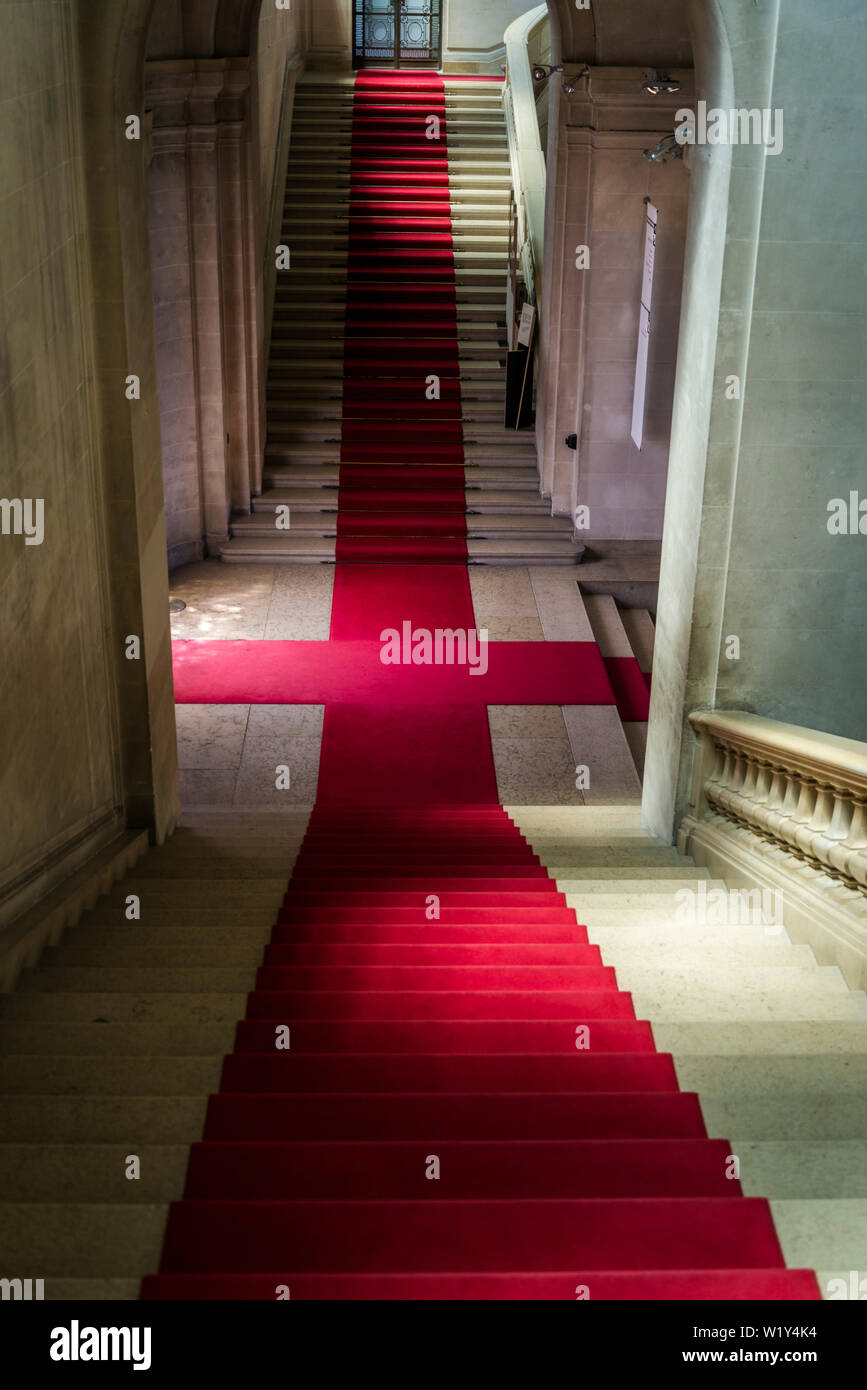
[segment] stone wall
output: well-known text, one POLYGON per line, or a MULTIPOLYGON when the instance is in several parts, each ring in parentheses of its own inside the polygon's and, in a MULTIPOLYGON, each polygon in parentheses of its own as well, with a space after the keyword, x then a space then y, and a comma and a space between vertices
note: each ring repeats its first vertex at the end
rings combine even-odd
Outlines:
POLYGON ((550 497, 554 514, 572 515, 577 505, 589 508, 589 524, 582 525, 582 539, 658 540, 662 535, 689 186, 683 159, 650 163, 643 154, 673 129, 675 109, 692 88, 689 69, 675 69, 683 92, 655 97, 642 92, 642 68, 591 67, 589 77, 575 78, 573 95, 564 94, 559 77, 551 78, 545 249, 543 256, 537 434, 542 491, 550 497), (644 438, 640 451, 630 438, 644 250, 647 198, 658 211, 644 438), (565 443, 575 433, 577 449, 565 443))
POLYGON ((246 41, 250 54, 216 57, 212 52, 215 30, 195 25, 176 0, 161 0, 150 21, 145 99, 153 122, 153 152, 149 169, 149 210, 169 566, 174 567, 216 552, 227 537, 231 512, 249 510, 251 496, 261 491, 264 394, 273 257, 268 248, 279 239, 281 171, 285 171, 294 80, 306 39, 307 5, 299 0, 288 11, 266 4, 246 41))
POLYGON ((0 295, 0 494, 7 499, 40 499, 44 504, 44 540, 28 545, 23 534, 0 534, 0 698, 3 710, 0 764, 0 921, 22 909, 81 848, 91 846, 120 823, 119 735, 106 628, 108 617, 102 479, 91 433, 94 382, 85 324, 88 312, 80 278, 84 253, 80 154, 71 5, 35 0, 33 4, 3 7, 0 52, 0 88, 4 95, 0 142, 0 295))
POLYGON ((859 61, 867 34, 863 11, 846 1, 752 5, 740 0, 720 0, 712 6, 692 4, 699 95, 713 105, 783 110, 783 151, 767 157, 759 146, 695 147, 687 257, 689 292, 682 319, 645 790, 645 815, 656 832, 668 837, 686 810, 694 741, 684 715, 694 708, 732 708, 850 738, 867 738, 865 536, 828 533, 829 501, 865 493, 863 459, 867 404, 864 388, 865 262, 865 151, 861 134, 864 106, 859 61))
POLYGON ((118 85, 114 58, 126 13, 101 6, 37 1, 3 7, 0 71, 5 116, 0 134, 3 322, 0 331, 0 455, 4 498, 43 500, 45 523, 42 544, 26 545, 22 534, 0 534, 3 747, 0 841, 0 922, 18 916, 117 836, 124 824, 147 828, 157 840, 171 831, 177 811, 177 780, 167 615, 167 586, 151 304, 147 228, 142 215, 145 139, 125 139, 124 116, 141 113, 141 73, 118 85), (130 399, 127 377, 137 376, 141 398, 130 399), (128 636, 139 642, 135 659, 127 660, 128 636))
POLYGON ((443 0, 443 65, 447 70, 492 72, 498 76, 505 61, 504 32, 514 20, 533 7, 531 0, 443 0))

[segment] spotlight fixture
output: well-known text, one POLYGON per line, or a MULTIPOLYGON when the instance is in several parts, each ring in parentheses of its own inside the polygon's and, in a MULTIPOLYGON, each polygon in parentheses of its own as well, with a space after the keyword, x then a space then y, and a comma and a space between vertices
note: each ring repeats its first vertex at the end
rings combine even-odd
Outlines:
POLYGON ((562 90, 565 95, 570 96, 574 95, 577 87, 577 83, 584 78, 590 78, 590 70, 589 66, 585 65, 580 72, 564 79, 562 85, 562 90))
POLYGON ((563 70, 562 65, 552 66, 539 64, 532 68, 533 81, 540 82, 548 79, 552 74, 563 70))
POLYGON ((648 78, 643 84, 642 89, 653 95, 658 95, 664 92, 675 92, 680 90, 682 84, 677 79, 672 79, 666 70, 653 68, 648 78))
POLYGON ((642 152, 644 158, 651 162, 665 163, 669 157, 682 159, 684 155, 683 146, 673 134, 660 140, 653 149, 646 149, 642 152))

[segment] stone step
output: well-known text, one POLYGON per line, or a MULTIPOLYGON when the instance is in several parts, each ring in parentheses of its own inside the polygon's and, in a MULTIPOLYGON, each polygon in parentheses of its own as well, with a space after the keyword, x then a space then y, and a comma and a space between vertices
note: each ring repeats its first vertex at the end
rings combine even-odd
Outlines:
MULTIPOLYGON (((679 1054, 676 1058, 676 1069, 681 1089, 699 1091, 703 1094, 718 1096, 729 1093, 740 1098, 776 1094, 780 1096, 828 1096, 849 1098, 851 1123, 861 1131, 858 1137, 866 1137, 863 1131, 867 1118, 867 1049, 862 1053, 849 1055, 837 1054, 747 1057, 679 1054)), ((799 1117, 796 1112, 790 1120, 797 1125, 799 1117)), ((746 1136, 750 1131, 741 1129, 746 1136)))
MULTIPOLYGON (((536 469, 508 466, 465 468, 465 487, 468 494, 475 490, 515 491, 520 493, 538 490, 538 475, 536 469)), ((266 464, 264 475, 265 483, 269 489, 289 489, 311 485, 324 488, 337 488, 339 477, 339 468, 336 464, 316 465, 299 464, 293 465, 266 464)))
POLYGON ((619 970, 627 970, 636 950, 643 946, 646 956, 661 967, 694 969, 708 967, 732 966, 743 967, 785 965, 810 973, 817 963, 809 947, 793 945, 779 938, 762 936, 760 929, 750 927, 727 929, 723 940, 719 940, 719 932, 706 930, 697 941, 673 932, 663 923, 636 927, 626 921, 616 924, 600 925, 594 922, 591 927, 593 940, 601 949, 605 963, 619 970), (732 936, 735 932, 743 933, 737 940, 732 936))
POLYGON ((834 1094, 805 1089, 777 1090, 769 1085, 765 1091, 752 1094, 738 1094, 727 1090, 721 1096, 708 1089, 701 1096, 702 1109, 709 1132, 728 1136, 735 1134, 758 1140, 836 1140, 867 1139, 867 1107, 850 1093, 834 1094))
MULTIPOLYGON (((464 172, 494 173, 507 171, 508 165, 508 144, 504 136, 466 132, 457 134, 449 139, 448 158, 449 166, 456 165, 463 168, 464 172)), ((291 141, 290 154, 293 169, 303 165, 305 161, 322 160, 324 167, 339 167, 340 161, 348 165, 352 146, 346 137, 335 146, 328 145, 307 133, 300 133, 291 141)), ((368 158, 378 159, 381 154, 370 151, 368 158)))
MULTIPOLYGON (((19 1203, 80 1203, 163 1204, 179 1198, 183 1192, 189 1149, 184 1145, 138 1144, 136 1152, 140 1160, 140 1179, 131 1180, 126 1177, 128 1145, 82 1143, 68 1144, 0 1144, 0 1192, 14 1192, 19 1203)), ((51 1290, 45 1286, 46 1300, 51 1290)))
POLYGON ((867 1023, 860 1019, 837 1019, 830 1030, 825 1021, 804 1019, 753 1018, 740 1020, 653 1020, 653 1031, 657 1049, 674 1054, 740 1056, 850 1054, 867 1052, 867 1023))
MULTIPOLYGON (((219 1090, 223 1056, 166 1058, 115 1056, 90 1059, 85 1066, 80 1056, 60 1056, 48 1055, 6 1056, 0 1059, 0 1092, 3 1096, 72 1095, 142 1096, 155 1095, 201 1096, 219 1090)), ((2 1146, 0 1146, 0 1167, 2 1167, 2 1146)))
MULTIPOLYGON (((282 473, 284 466, 325 465, 337 467, 340 449, 339 442, 317 444, 307 443, 291 443, 281 440, 269 440, 265 450, 266 460, 272 465, 279 459, 282 473)), ((514 467, 523 471, 533 468, 536 461, 535 452, 532 447, 501 449, 494 445, 484 445, 468 442, 464 446, 464 466, 468 469, 476 467, 491 468, 514 467)), ((387 458, 380 461, 387 464, 391 460, 387 458)))
MULTIPOLYGON (((469 538, 526 538, 534 541, 538 538, 558 537, 571 538, 572 528, 568 519, 550 517, 546 512, 536 513, 531 508, 528 515, 496 513, 490 514, 464 510, 466 533, 469 538)), ((300 510, 290 516, 289 532, 318 536, 336 536, 338 521, 336 509, 328 510, 304 511, 300 510)), ((271 511, 257 509, 252 515, 240 515, 233 517, 231 525, 233 539, 273 534, 277 518, 272 505, 271 511)), ((388 513, 389 517, 401 514, 388 513)))
POLYGON ((867 1197, 867 1142, 860 1139, 834 1140, 812 1140, 799 1136, 797 1140, 751 1140, 737 1134, 730 1139, 740 1161, 741 1183, 745 1195, 784 1199, 812 1200, 867 1197))
POLYGON ((69 1274, 103 1280, 122 1277, 140 1279, 143 1271, 158 1269, 168 1208, 166 1204, 98 1203, 56 1203, 35 1204, 3 1202, 0 1206, 0 1265, 7 1269, 38 1268, 46 1281, 46 1289, 56 1276, 69 1274))
POLYGON ((160 928, 150 927, 132 940, 118 939, 118 934, 103 933, 103 941, 98 940, 99 928, 94 928, 86 944, 78 944, 78 931, 69 935, 69 944, 47 950, 40 961, 40 966, 60 968, 93 968, 102 966, 113 968, 195 969, 199 967, 217 967, 242 971, 255 970, 260 963, 269 932, 250 934, 247 940, 240 932, 212 928, 200 929, 197 945, 191 941, 195 928, 188 924, 182 933, 173 929, 168 938, 173 944, 163 947, 154 944, 160 928), (221 945, 211 944, 216 930, 222 930, 221 945))
POLYGON ((535 852, 549 867, 549 872, 553 873, 550 864, 556 864, 559 878, 563 864, 614 864, 621 866, 649 867, 671 865, 688 868, 675 848, 658 845, 648 846, 643 841, 631 842, 626 837, 614 843, 603 841, 595 843, 589 840, 579 844, 544 838, 540 836, 528 836, 535 852))
POLYGON ((268 913, 256 912, 245 906, 199 906, 190 898, 179 894, 179 901, 172 905, 150 905, 143 899, 142 918, 139 922, 131 923, 118 914, 118 909, 98 907, 86 918, 86 926, 116 930, 118 934, 131 931, 140 934, 175 923, 180 933, 199 927, 213 927, 233 925, 237 931, 249 931, 252 935, 262 930, 264 923, 273 921, 277 910, 276 902, 268 913))
MULTIPOLYGON (((302 159, 295 157, 290 161, 286 189, 286 200, 292 200, 318 194, 325 196, 333 189, 349 190, 352 179, 351 157, 349 150, 339 157, 323 155, 318 158, 302 159)), ((462 168, 459 164, 449 165, 449 199, 459 199, 465 195, 480 198, 490 194, 509 201, 511 189, 511 173, 507 162, 490 160, 478 162, 476 169, 462 168)), ((419 186, 407 180, 400 183, 411 187, 419 186)), ((385 171, 383 182, 387 187, 385 171)))
MULTIPOLYGON (((469 515, 488 515, 500 513, 539 514, 550 520, 548 503, 537 495, 528 491, 475 488, 466 490, 466 510, 469 515)), ((287 506, 300 512, 326 510, 337 511, 338 493, 336 488, 325 489, 281 487, 267 489, 260 497, 253 499, 254 513, 273 514, 278 506, 287 506)))
MULTIPOLYGON (((333 563, 335 558, 335 541, 329 538, 317 537, 294 537, 290 534, 283 533, 272 537, 233 538, 220 544, 220 558, 230 563, 333 563)), ((471 539, 468 543, 468 558, 470 564, 538 565, 579 563, 580 550, 569 540, 539 540, 471 539)))
POLYGON ((655 626, 649 612, 645 609, 634 609, 620 608, 619 616, 632 652, 636 659, 642 672, 651 672, 655 637, 655 626))
MULTIPOLYGON (((83 1057, 137 1056, 155 1058, 197 1057, 223 1055, 233 1050, 238 1018, 217 1021, 186 1018, 169 1023, 140 1021, 108 1022, 54 1022, 49 1033, 56 1057, 64 1055, 83 1057)), ((12 1057, 45 1055, 46 1031, 43 1022, 0 1020, 0 1045, 4 1054, 12 1057)))
MULTIPOLYGON (((302 231, 295 222, 283 222, 282 239, 289 246, 293 262, 312 255, 339 255, 347 252, 353 239, 346 223, 336 223, 333 229, 322 223, 321 227, 311 226, 302 231)), ((452 246, 456 258, 469 255, 497 255, 499 263, 505 260, 509 242, 508 231, 490 227, 473 228, 456 225, 452 229, 452 246)), ((403 249, 409 248, 421 251, 426 248, 422 238, 426 235, 424 227, 398 234, 379 233, 372 222, 366 246, 360 247, 356 244, 356 250, 380 251, 397 244, 403 249)))
MULTIPOLYGON (((195 900, 199 905, 219 908, 228 906, 254 909, 259 914, 265 912, 281 897, 285 888, 286 876, 266 880, 246 881, 239 879, 223 879, 218 882, 191 880, 190 887, 195 893, 195 900)), ((145 895, 148 905, 178 906, 180 885, 176 879, 147 876, 138 880, 138 886, 145 895)), ((100 900, 102 906, 124 906, 128 893, 134 890, 135 879, 130 878, 117 885, 100 900)), ((291 852, 295 853, 303 837, 303 828, 293 837, 291 852)), ((274 845, 275 852, 289 851, 289 847, 282 843, 274 845)), ((226 848, 238 850, 236 843, 226 848)), ((195 847, 191 846, 189 852, 195 854, 195 847)))
MULTIPOLYGON (((377 417, 369 412, 362 413, 357 403, 350 404, 342 413, 339 401, 305 402, 298 398, 279 398, 276 389, 269 404, 267 416, 269 421, 288 423, 300 432, 309 429, 330 430, 329 438, 340 435, 344 421, 365 421, 372 425, 380 425, 386 419, 394 419, 399 425, 403 420, 407 425, 425 423, 417 414, 413 422, 386 408, 377 417)), ((495 395, 490 402, 462 404, 462 419, 471 430, 479 428, 495 429, 502 428, 503 407, 495 395)), ((458 416, 438 415, 437 420, 458 424, 458 416)), ((414 404, 418 407, 420 399, 424 403, 423 391, 419 391, 414 404)), ((405 402, 407 410, 413 403, 408 400, 405 402)))
MULTIPOLYGON (((456 258, 454 282, 459 295, 494 290, 501 295, 505 262, 498 262, 493 266, 464 263, 466 258, 456 258)), ((326 288, 330 291, 342 291, 346 281, 346 261, 336 258, 333 265, 317 262, 315 258, 308 258, 310 263, 303 267, 303 275, 298 277, 303 284, 305 293, 318 288, 326 288)), ((390 291, 394 287, 387 280, 371 280, 365 283, 370 290, 390 291)), ((424 276, 417 276, 416 288, 423 290, 426 281, 424 276)), ((296 266, 291 273, 286 271, 284 275, 296 274, 296 266)), ((435 284, 442 283, 435 279, 430 282, 435 284)))
POLYGON ((88 994, 92 996, 102 993, 122 995, 147 994, 175 995, 243 993, 255 987, 255 969, 204 965, 182 969, 164 969, 157 967, 55 967, 48 965, 22 972, 18 987, 20 997, 47 994, 88 994))
POLYGON ((400 204, 400 213, 389 213, 404 218, 413 218, 415 203, 435 204, 440 211, 419 213, 421 219, 435 215, 460 219, 477 219, 486 224, 508 222, 510 214, 508 190, 494 187, 478 189, 467 187, 451 190, 449 198, 434 199, 424 197, 424 185, 405 185, 402 196, 383 179, 382 188, 388 188, 387 197, 373 185, 368 193, 358 192, 351 198, 351 180, 334 180, 333 186, 325 190, 321 184, 313 184, 309 188, 300 183, 289 186, 284 204, 284 216, 303 218, 306 209, 314 221, 336 222, 346 220, 352 211, 354 216, 375 218, 380 211, 359 212, 357 205, 400 204))
MULTIPOLYGON (((746 1021, 767 1022, 822 1021, 836 1025, 840 1021, 867 1021, 867 1006, 863 998, 846 993, 807 991, 793 995, 757 986, 734 998, 726 984, 711 982, 701 985, 690 979, 686 995, 676 995, 671 983, 664 980, 658 986, 644 985, 633 990, 633 1002, 637 1017, 652 1019, 655 1037, 658 1026, 672 1022, 703 1022, 746 1021)), ((743 973, 756 975, 756 971, 743 973)))
POLYGON ((205 1021, 234 1023, 243 1017, 246 1006, 246 992, 237 989, 233 992, 161 993, 131 994, 98 991, 90 993, 76 991, 36 993, 19 992, 6 996, 0 996, 0 1018, 7 1020, 58 1022, 93 1022, 100 1018, 119 1023, 144 1022, 179 1023, 193 1014, 205 1021))
POLYGON ((867 997, 849 990, 839 968, 814 966, 812 971, 793 965, 764 966, 730 964, 722 973, 719 968, 685 963, 660 967, 628 957, 624 951, 617 966, 619 986, 636 994, 658 993, 668 986, 670 996, 667 1008, 693 1007, 698 997, 707 995, 715 1000, 720 993, 730 1000, 734 1016, 739 1008, 752 1009, 757 996, 769 1007, 780 1004, 793 1010, 807 1000, 817 1006, 845 1003, 853 1007, 852 1017, 863 1016, 867 1019, 867 997))
MULTIPOLYGON (((333 422, 312 423, 301 425, 292 420, 269 419, 269 443, 283 443, 288 447, 302 444, 329 443, 333 442, 339 446, 341 430, 334 431, 333 422)), ((500 424, 494 425, 484 422, 464 422, 463 438, 465 445, 494 447, 505 452, 534 456, 532 447, 520 433, 505 430, 500 424)), ((408 453, 412 453, 412 444, 406 441, 405 448, 408 453)))
POLYGON ((820 1282, 826 1288, 828 1271, 836 1271, 848 1283, 850 1270, 863 1272, 867 1267, 867 1199, 816 1200, 774 1200, 770 1206, 787 1265, 793 1268, 809 1267, 821 1271, 820 1282))

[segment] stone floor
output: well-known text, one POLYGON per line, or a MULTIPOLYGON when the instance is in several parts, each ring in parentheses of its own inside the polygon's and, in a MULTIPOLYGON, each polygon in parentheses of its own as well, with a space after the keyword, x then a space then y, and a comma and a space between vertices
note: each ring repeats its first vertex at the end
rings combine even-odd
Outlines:
MULTIPOLYGON (((315 799, 323 718, 322 706, 256 705, 178 705, 177 718, 182 803, 186 808, 229 807, 257 809, 309 806, 315 799), (277 790, 277 769, 290 767, 290 787, 277 790)), ((606 707, 493 706, 488 713, 501 802, 560 805, 624 803, 640 799, 640 784, 615 710, 606 707), (591 789, 576 789, 577 765, 591 766, 591 789)), ((334 569, 324 565, 224 565, 214 560, 179 567, 172 575, 171 598, 183 600, 187 608, 172 617, 172 636, 178 639, 328 640, 334 569)), ((576 571, 478 566, 469 571, 478 628, 487 628, 490 641, 587 640, 576 571)))

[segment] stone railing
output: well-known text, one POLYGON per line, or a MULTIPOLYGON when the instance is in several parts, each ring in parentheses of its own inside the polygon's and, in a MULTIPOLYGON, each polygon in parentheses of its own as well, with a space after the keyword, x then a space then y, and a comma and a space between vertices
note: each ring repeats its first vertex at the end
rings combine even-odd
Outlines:
POLYGON ((550 17, 547 5, 542 4, 522 15, 510 25, 505 34, 507 73, 503 96, 518 227, 518 254, 529 301, 537 303, 537 279, 541 269, 544 238, 546 167, 540 136, 536 89, 532 74, 533 55, 541 50, 540 43, 550 17))
POLYGON ((715 813, 748 829, 826 873, 867 891, 867 745, 745 714, 695 713, 689 717, 704 749, 696 764, 700 785, 694 790, 715 813))
POLYGON ((679 830, 678 848, 726 879, 775 888, 784 894, 787 926, 794 939, 809 941, 821 961, 839 964, 850 983, 863 988, 867 977, 867 744, 742 713, 701 711, 688 716, 698 739, 688 815, 679 830))

